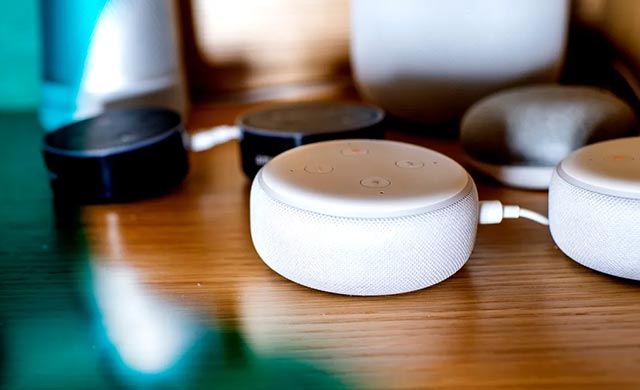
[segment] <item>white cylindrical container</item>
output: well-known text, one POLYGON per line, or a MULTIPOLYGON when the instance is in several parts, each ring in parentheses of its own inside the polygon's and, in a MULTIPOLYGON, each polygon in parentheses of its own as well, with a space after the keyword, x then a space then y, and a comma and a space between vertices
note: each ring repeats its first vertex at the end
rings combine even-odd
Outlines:
POLYGON ((503 88, 527 83, 555 81, 559 75, 565 52, 569 7, 569 0, 396 0, 351 0, 351 55, 353 71, 360 91, 365 97, 394 115, 427 123, 455 122, 473 102, 484 96, 503 88))

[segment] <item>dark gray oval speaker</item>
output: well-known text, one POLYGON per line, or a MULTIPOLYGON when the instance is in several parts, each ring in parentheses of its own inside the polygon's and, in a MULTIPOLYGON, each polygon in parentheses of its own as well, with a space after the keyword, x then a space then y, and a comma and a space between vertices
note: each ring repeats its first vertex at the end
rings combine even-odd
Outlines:
POLYGON ((489 96, 476 103, 467 111, 462 119, 460 137, 470 165, 484 173, 507 185, 529 189, 547 189, 555 166, 573 151, 585 145, 609 139, 638 135, 636 115, 629 105, 605 89, 582 86, 539 85, 506 90, 489 96))
POLYGON ((274 157, 285 151, 305 144, 336 139, 365 138, 371 138, 375 139, 384 138, 381 124, 384 117, 384 112, 376 106, 366 104, 343 102, 303 102, 279 104, 250 111, 244 114, 238 119, 237 124, 243 133, 240 143, 243 170, 248 177, 253 179, 261 167, 274 157))

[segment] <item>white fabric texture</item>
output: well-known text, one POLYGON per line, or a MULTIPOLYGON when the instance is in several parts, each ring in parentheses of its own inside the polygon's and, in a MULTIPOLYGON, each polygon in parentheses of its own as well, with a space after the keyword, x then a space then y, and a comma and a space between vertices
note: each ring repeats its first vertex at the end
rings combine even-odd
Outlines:
POLYGON ((640 200, 600 194, 572 185, 554 172, 549 191, 549 217, 551 234, 558 247, 570 258, 583 265, 601 272, 629 279, 640 280, 640 200))
POLYGON ((298 209, 271 198, 261 187, 258 181, 253 181, 250 210, 252 240, 257 252, 267 265, 282 276, 300 284, 319 290, 348 295, 385 295, 403 293, 428 287, 450 277, 466 263, 473 249, 478 221, 478 198, 475 186, 468 195, 454 203, 441 209, 412 216, 374 219, 338 217, 298 209))

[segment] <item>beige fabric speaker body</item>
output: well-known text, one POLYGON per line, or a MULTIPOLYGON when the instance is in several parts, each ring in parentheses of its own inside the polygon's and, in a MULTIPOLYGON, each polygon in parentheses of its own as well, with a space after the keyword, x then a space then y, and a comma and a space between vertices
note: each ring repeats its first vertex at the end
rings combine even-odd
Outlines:
POLYGON ((348 140, 322 142, 293 149, 276 157, 259 172, 252 184, 250 205, 251 233, 256 251, 267 265, 282 276, 305 286, 334 293, 353 295, 383 295, 403 293, 428 287, 450 277, 464 265, 472 252, 478 220, 478 198, 474 182, 462 167, 444 155, 418 146, 389 141, 348 140))
POLYGON ((629 279, 640 280, 640 137, 630 137, 593 144, 576 151, 558 165, 553 174, 549 190, 549 218, 551 234, 558 247, 568 256, 580 264, 604 273, 629 279))

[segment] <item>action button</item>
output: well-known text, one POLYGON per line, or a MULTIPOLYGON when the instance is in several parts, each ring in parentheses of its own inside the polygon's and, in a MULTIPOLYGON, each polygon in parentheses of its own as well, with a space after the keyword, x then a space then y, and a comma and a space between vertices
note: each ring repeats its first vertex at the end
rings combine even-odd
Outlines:
POLYGON ((370 188, 383 188, 388 186, 392 183, 390 181, 382 177, 373 176, 361 180, 360 183, 362 186, 370 188))
POLYGON ((401 168, 405 168, 409 169, 420 168, 424 166, 424 163, 420 161, 408 160, 403 160, 395 162, 395 165, 401 168))
POLYGON ((333 171, 333 167, 327 164, 321 163, 316 163, 312 164, 309 164, 304 167, 304 169, 307 173, 316 174, 324 174, 329 173, 333 171))

